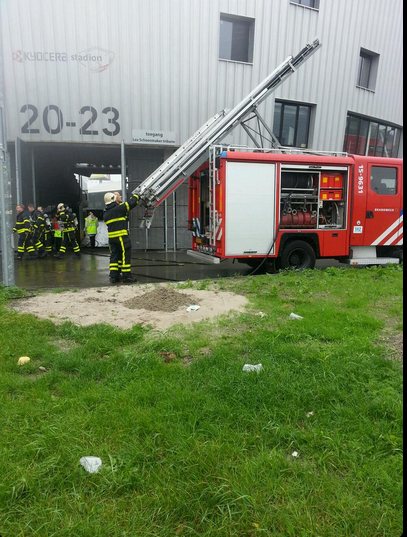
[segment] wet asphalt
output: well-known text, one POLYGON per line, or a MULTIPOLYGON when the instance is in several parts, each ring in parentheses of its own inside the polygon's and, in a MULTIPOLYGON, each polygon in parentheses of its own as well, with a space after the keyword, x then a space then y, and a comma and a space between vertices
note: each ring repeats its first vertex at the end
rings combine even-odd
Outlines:
MULTIPOLYGON (((27 289, 63 289, 97 287, 109 285, 108 275, 109 269, 109 251, 104 248, 88 249, 84 248, 79 258, 69 253, 62 259, 57 259, 51 256, 41 259, 31 260, 27 258, 15 261, 15 280, 17 286, 27 289)), ((190 256, 184 251, 170 252, 158 251, 138 252, 132 254, 132 273, 139 283, 162 282, 176 282, 211 278, 230 277, 238 275, 248 275, 253 271, 247 265, 227 260, 217 264, 207 264, 190 256)), ((317 268, 340 265, 337 261, 329 259, 317 261, 317 268)))

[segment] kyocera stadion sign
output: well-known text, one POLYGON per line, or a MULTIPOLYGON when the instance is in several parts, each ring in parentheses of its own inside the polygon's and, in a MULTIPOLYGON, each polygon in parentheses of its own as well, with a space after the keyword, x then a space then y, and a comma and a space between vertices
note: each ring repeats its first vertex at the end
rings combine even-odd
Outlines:
POLYGON ((19 49, 12 52, 13 61, 20 63, 45 63, 49 62, 60 63, 72 63, 76 62, 86 67, 91 71, 96 72, 101 72, 107 69, 113 61, 115 56, 114 52, 97 47, 91 47, 91 48, 78 52, 74 53, 51 51, 28 51, 19 49))

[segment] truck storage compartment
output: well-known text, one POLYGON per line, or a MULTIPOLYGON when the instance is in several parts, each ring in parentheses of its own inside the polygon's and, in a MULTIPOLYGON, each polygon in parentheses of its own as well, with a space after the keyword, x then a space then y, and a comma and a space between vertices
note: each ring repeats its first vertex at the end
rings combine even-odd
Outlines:
POLYGON ((318 197, 319 172, 315 172, 292 170, 288 170, 281 173, 280 212, 280 227, 285 228, 317 228, 318 197))
POLYGON ((327 171, 323 170, 314 171, 308 166, 304 165, 303 169, 295 169, 283 168, 281 172, 280 205, 280 228, 319 229, 332 228, 345 229, 346 185, 346 173, 342 171, 331 170, 327 171))

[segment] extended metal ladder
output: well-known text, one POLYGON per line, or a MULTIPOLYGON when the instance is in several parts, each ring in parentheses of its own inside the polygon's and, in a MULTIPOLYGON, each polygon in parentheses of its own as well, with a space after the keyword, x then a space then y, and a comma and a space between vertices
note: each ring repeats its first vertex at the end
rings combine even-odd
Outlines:
POLYGON ((209 120, 197 131, 174 153, 139 185, 132 192, 138 194, 146 206, 146 211, 143 222, 146 227, 150 227, 154 209, 172 193, 189 176, 208 158, 207 149, 239 124, 243 124, 243 120, 251 113, 257 114, 257 107, 267 97, 306 60, 315 52, 320 45, 319 39, 315 39, 312 43, 307 44, 295 57, 290 56, 283 62, 248 95, 230 111, 224 110, 218 113, 209 120))

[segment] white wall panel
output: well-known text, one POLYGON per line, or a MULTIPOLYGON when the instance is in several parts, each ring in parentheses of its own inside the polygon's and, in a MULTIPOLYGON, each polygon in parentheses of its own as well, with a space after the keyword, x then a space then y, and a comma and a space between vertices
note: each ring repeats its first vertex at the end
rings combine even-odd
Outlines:
MULTIPOLYGON (((261 108, 272 125, 274 97, 316 104, 315 126, 312 147, 323 150, 341 150, 348 110, 402 126, 402 77, 403 0, 320 0, 319 11, 293 4, 288 0, 58 0, 1 0, 0 5, 1 29, 5 76, 8 137, 12 142, 18 136, 27 141, 52 141, 112 143, 131 142, 133 129, 148 129, 175 132, 177 143, 181 143, 219 109, 232 107, 289 55, 297 53, 306 43, 319 36, 322 46, 261 108), (219 25, 220 12, 255 18, 253 65, 218 60, 219 25), (361 46, 380 54, 376 91, 370 92, 356 87, 359 53, 361 46), (48 115, 50 132, 45 128, 43 115, 48 105, 55 105, 63 113, 63 124, 58 128, 56 112, 51 110, 48 115), (79 113, 83 106, 93 106, 97 119, 88 127, 88 134, 80 133, 80 128, 91 116, 91 112, 79 113), (118 132, 111 136, 116 124, 107 122, 114 114, 103 110, 113 106, 118 112, 118 132), (29 127, 40 132, 21 132, 23 125, 37 110, 38 116, 29 127), (97 61, 78 61, 78 53, 95 56, 97 61), (35 107, 23 114, 20 110, 27 103, 35 107)), ((245 133, 235 133, 234 143, 248 143, 245 133)))

